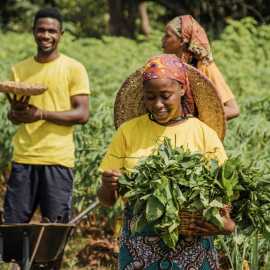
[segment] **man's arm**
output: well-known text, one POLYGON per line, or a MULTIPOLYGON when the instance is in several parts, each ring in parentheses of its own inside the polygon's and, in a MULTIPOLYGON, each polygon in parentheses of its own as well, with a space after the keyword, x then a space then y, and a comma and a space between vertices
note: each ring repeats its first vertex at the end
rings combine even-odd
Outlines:
POLYGON ((54 123, 60 125, 68 126, 78 124, 84 124, 88 121, 89 117, 89 95, 76 95, 71 97, 71 103, 72 109, 68 111, 57 112, 42 110, 32 105, 28 105, 27 109, 21 110, 14 110, 11 106, 11 110, 9 114, 9 118, 12 122, 16 124, 21 123, 32 123, 36 121, 43 120, 54 123))
POLYGON ((63 125, 67 125, 84 124, 88 121, 89 117, 89 96, 87 95, 76 95, 71 97, 71 103, 73 110, 61 112, 42 111, 42 119, 56 124, 63 125))

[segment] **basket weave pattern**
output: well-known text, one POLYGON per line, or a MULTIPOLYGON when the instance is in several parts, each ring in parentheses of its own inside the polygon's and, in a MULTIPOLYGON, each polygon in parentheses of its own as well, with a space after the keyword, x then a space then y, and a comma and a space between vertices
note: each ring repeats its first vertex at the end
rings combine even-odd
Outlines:
POLYGON ((6 93, 8 94, 12 94, 26 96, 39 95, 43 93, 48 88, 42 85, 34 84, 30 84, 22 82, 8 81, 2 81, 4 82, 0 82, 0 92, 6 93))
POLYGON ((179 233, 182 235, 188 236, 191 235, 191 231, 189 227, 191 223, 194 223, 194 221, 199 219, 203 219, 203 217, 201 213, 197 212, 195 212, 181 211, 180 216, 180 222, 179 233))

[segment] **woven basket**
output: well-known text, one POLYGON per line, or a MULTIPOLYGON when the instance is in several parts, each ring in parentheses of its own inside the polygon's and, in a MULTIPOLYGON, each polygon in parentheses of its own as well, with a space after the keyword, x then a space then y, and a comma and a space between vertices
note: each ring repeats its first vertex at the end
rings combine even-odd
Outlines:
POLYGON ((0 92, 6 93, 8 94, 12 94, 26 96, 39 95, 43 93, 43 92, 47 90, 47 87, 37 84, 30 84, 22 82, 6 81, 2 81, 4 82, 0 82, 0 92))
MULTIPOLYGON (((185 64, 188 74, 190 84, 198 112, 198 118, 203 122, 216 131, 220 139, 223 140, 225 135, 225 131, 226 123, 223 105, 217 93, 215 86, 198 70, 187 64, 185 64)), ((118 128, 122 123, 131 119, 137 117, 146 113, 143 103, 143 92, 142 71, 142 67, 129 76, 118 91, 115 101, 114 110, 114 119, 115 127, 118 128)))
POLYGON ((180 222, 179 233, 182 235, 188 236, 191 235, 191 232, 189 228, 189 225, 195 221, 195 220, 199 219, 203 219, 202 213, 196 212, 181 211, 180 216, 180 222))

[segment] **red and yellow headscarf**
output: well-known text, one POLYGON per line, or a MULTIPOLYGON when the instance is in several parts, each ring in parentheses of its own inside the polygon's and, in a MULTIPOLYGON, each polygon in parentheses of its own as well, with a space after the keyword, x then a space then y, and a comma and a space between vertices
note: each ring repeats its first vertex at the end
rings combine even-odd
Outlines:
POLYGON ((194 114, 195 110, 195 104, 189 82, 187 71, 185 66, 177 56, 172 54, 162 54, 157 56, 150 58, 144 67, 143 72, 143 81, 154 79, 172 79, 177 81, 184 87, 185 93, 182 99, 183 114, 194 114))
POLYGON ((169 25, 174 31, 176 35, 182 39, 184 43, 188 44, 188 50, 194 55, 196 59, 200 61, 204 64, 212 63, 213 59, 209 42, 207 35, 205 31, 199 23, 190 15, 185 15, 183 16, 179 16, 170 21, 167 25, 169 25))

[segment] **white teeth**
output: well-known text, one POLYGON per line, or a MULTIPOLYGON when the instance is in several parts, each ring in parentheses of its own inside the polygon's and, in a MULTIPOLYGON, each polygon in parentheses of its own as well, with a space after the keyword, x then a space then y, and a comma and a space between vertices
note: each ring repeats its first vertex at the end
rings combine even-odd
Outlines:
POLYGON ((41 45, 47 47, 51 46, 51 44, 49 43, 41 43, 41 45))

